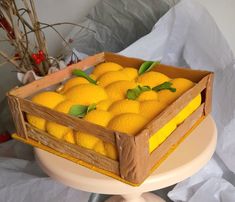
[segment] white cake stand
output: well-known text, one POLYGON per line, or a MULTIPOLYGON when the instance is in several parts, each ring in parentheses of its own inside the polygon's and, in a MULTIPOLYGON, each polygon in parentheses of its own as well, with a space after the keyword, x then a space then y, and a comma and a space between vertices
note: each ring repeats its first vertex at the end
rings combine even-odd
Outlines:
POLYGON ((153 194, 147 192, 164 188, 179 182, 191 176, 201 169, 210 159, 215 149, 217 137, 217 132, 215 123, 212 117, 208 116, 178 147, 160 166, 152 175, 148 177, 142 185, 138 187, 133 187, 101 174, 62 158, 40 149, 35 148, 36 159, 44 171, 52 178, 61 182, 62 183, 71 187, 89 192, 94 192, 103 194, 118 195, 122 195, 112 197, 105 202, 109 202, 152 202, 164 202, 164 200, 153 194))

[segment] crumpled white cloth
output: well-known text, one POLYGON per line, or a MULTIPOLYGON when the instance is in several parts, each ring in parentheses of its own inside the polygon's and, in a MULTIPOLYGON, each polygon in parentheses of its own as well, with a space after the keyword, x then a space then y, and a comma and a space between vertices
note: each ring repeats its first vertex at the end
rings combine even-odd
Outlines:
POLYGON ((216 122, 218 129, 218 142, 215 155, 211 161, 199 172, 190 178, 176 185, 173 190, 169 192, 168 196, 174 201, 201 202, 235 202, 235 163, 234 159, 235 153, 235 88, 235 63, 234 56, 227 43, 214 21, 207 11, 200 5, 192 1, 184 0, 173 8, 156 23, 151 33, 142 38, 121 52, 121 54, 129 56, 142 58, 146 60, 161 60, 162 63, 180 66, 188 66, 194 69, 210 70, 215 72, 215 79, 213 101, 213 116, 216 122))
POLYGON ((32 150, 32 147, 19 142, 14 140, 5 143, 0 145, 0 202, 76 202, 78 201, 85 202, 89 201, 90 193, 74 189, 66 186, 54 180, 49 177, 38 167, 37 163, 33 160, 34 158, 32 150))

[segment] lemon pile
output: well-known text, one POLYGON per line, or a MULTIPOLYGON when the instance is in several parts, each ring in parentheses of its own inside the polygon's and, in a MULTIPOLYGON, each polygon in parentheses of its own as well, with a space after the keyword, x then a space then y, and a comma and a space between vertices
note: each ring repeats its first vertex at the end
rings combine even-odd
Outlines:
MULTIPOLYGON (((80 77, 74 77, 69 80, 55 92, 50 91, 39 93, 32 98, 32 101, 36 103, 65 114, 70 114, 71 107, 78 105, 88 106, 92 105, 96 106, 91 110, 87 110, 84 114, 83 119, 94 124, 131 135, 135 135, 149 122, 186 91, 196 85, 192 82, 184 78, 176 78, 172 79, 162 73, 154 71, 148 71, 140 75, 136 68, 128 67, 122 67, 121 65, 111 62, 105 62, 95 67, 90 77, 96 81, 96 83, 90 83, 86 78, 80 77), (127 91, 135 88, 139 86, 147 86, 148 90, 144 91, 134 99, 127 99, 127 91), (155 91, 154 87, 162 84, 165 82, 170 82, 172 86, 176 91, 165 90, 155 91)), ((80 131, 74 132, 71 128, 54 122, 48 121, 33 115, 27 114, 28 122, 35 127, 48 133, 56 138, 72 143, 97 152, 114 160, 118 160, 118 155, 116 149, 112 144, 105 142, 91 134, 80 131)), ((198 95, 175 117, 153 135, 149 140, 149 152, 151 152, 161 144, 175 129, 181 123, 194 111, 201 105, 201 95, 198 95)))

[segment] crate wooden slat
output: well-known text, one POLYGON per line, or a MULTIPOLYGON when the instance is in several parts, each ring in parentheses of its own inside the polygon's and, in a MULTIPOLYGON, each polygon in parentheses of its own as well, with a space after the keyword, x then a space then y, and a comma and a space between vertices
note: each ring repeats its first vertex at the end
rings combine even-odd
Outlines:
POLYGON ((156 66, 151 70, 160 72, 172 78, 181 77, 189 79, 197 84, 187 91, 172 103, 143 128, 139 133, 134 136, 130 136, 120 132, 111 130, 75 117, 45 107, 31 102, 28 98, 39 91, 61 82, 70 77, 73 69, 80 69, 84 70, 105 61, 114 62, 118 63, 123 66, 138 68, 142 64, 143 60, 134 58, 130 58, 111 53, 101 53, 91 56, 76 64, 70 66, 60 71, 47 76, 22 87, 13 89, 8 94, 8 100, 16 127, 18 135, 26 141, 33 144, 34 139, 47 147, 69 156, 73 159, 76 158, 83 165, 87 163, 101 171, 107 175, 114 177, 132 185, 140 185, 144 180, 153 170, 182 140, 188 132, 197 125, 201 119, 210 113, 211 109, 212 96, 213 74, 212 72, 179 68, 161 64, 156 66), (81 131, 92 134, 105 142, 113 144, 117 151, 119 157, 116 161, 108 158, 88 149, 54 138, 46 132, 35 128, 28 123, 23 114, 28 113, 42 118, 48 121, 52 121, 70 128, 74 131, 81 131), (163 126, 177 115, 188 103, 201 93, 202 97, 202 102, 200 107, 196 110, 179 125, 165 141, 161 144, 151 153, 149 153, 149 138, 163 126))

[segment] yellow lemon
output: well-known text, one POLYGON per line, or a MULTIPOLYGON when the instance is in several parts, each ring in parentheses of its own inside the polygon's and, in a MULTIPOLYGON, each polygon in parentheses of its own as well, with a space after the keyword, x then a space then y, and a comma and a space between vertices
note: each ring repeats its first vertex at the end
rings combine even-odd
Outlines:
MULTIPOLYGON (((55 92, 47 91, 48 92, 43 92, 36 95, 32 98, 32 102, 39 104, 52 109, 57 105, 64 100, 65 100, 65 98, 64 96, 59 94, 55 92)), ((43 119, 39 117, 33 115, 27 114, 27 119, 29 123, 35 127, 44 131, 45 131, 46 120, 43 119)))
POLYGON ((97 77, 93 74, 88 75, 94 80, 97 80, 97 77))
POLYGON ((147 72, 143 74, 138 77, 137 81, 143 85, 148 85, 146 86, 154 87, 163 83, 170 80, 170 78, 163 74, 158 72, 150 71, 151 72, 147 72))
POLYGON ((176 117, 174 118, 177 125, 181 123, 191 114, 201 105, 201 94, 199 94, 199 95, 195 97, 192 101, 190 101, 188 105, 176 115, 176 117))
POLYGON ((32 102, 39 104, 52 109, 61 102, 65 100, 65 97, 64 96, 59 94, 55 92, 50 91, 47 91, 40 93, 36 95, 32 98, 32 102))
POLYGON ((171 121, 170 121, 161 128, 153 135, 150 137, 149 142, 149 151, 150 153, 162 143, 176 128, 176 125, 172 119, 171 121))
POLYGON ((132 113, 128 113, 124 114, 121 114, 116 116, 109 122, 108 127, 109 128, 113 130, 119 131, 125 133, 129 135, 134 135, 138 132, 146 125, 147 121, 147 119, 142 116, 138 114, 132 113))
POLYGON ((140 114, 146 118, 147 118, 148 121, 152 120, 155 116, 156 116, 168 106, 164 103, 160 102, 156 100, 146 100, 148 101, 144 101, 140 103, 140 114))
POLYGON ((117 71, 123 68, 122 66, 116 63, 110 62, 106 62, 102 63, 96 66, 93 71, 92 74, 96 76, 96 78, 97 78, 104 74, 105 73, 112 71, 117 71))
POLYGON ((102 87, 89 83, 87 84, 81 84, 73 87, 66 91, 64 95, 65 95, 67 99, 82 105, 88 105, 99 102, 99 101, 107 99, 108 97, 105 91, 102 87))
POLYGON ((118 159, 118 155, 117 150, 114 146, 113 144, 108 143, 104 143, 104 145, 107 157, 112 158, 110 159, 117 160, 118 159))
POLYGON ((101 141, 98 141, 94 147, 94 151, 102 155, 106 156, 106 151, 104 145, 105 144, 101 141))
POLYGON ((112 83, 105 88, 105 89, 107 93, 111 100, 112 99, 113 101, 122 100, 120 99, 125 99, 126 97, 126 93, 128 89, 131 89, 136 87, 138 85, 133 81, 117 81, 113 83, 112 83))
POLYGON ((72 106, 77 104, 78 103, 68 100, 66 100, 62 102, 57 105, 54 109, 57 111, 62 112, 67 114, 68 112, 69 114, 70 109, 72 106))
POLYGON ((158 93, 157 92, 150 90, 152 91, 146 91, 140 94, 140 96, 136 99, 139 101, 154 100, 158 100, 158 93))
POLYGON ((98 109, 91 111, 84 117, 84 120, 86 120, 92 123, 102 126, 107 126, 108 122, 111 120, 112 116, 113 115, 109 112, 101 110, 96 110, 98 109))
POLYGON ((129 79, 130 80, 134 80, 138 77, 138 73, 137 69, 130 67, 126 67, 121 70, 120 71, 124 73, 129 79))
POLYGON ((96 144, 100 141, 100 139, 96 137, 95 136, 88 133, 82 132, 77 132, 75 137, 76 139, 77 144, 85 148, 89 149, 93 149, 96 144))
POLYGON ((62 139, 64 135, 72 131, 71 129, 65 126, 58 124, 54 122, 47 122, 46 125, 46 129, 48 133, 55 137, 59 139, 62 139))
POLYGON ((108 111, 115 115, 126 113, 137 113, 137 115, 140 111, 140 106, 139 102, 135 100, 130 100, 127 99, 123 100, 119 100, 115 102, 109 107, 108 111))
MULTIPOLYGON (((90 111, 84 118, 86 120, 92 123, 103 126, 105 127, 111 119, 112 118, 112 114, 106 111, 98 110, 92 110, 94 111, 90 111)), ((94 149, 95 145, 100 141, 101 141, 100 139, 96 137, 91 134, 82 132, 77 132, 76 135, 76 139, 78 144, 83 147, 90 149, 94 149)))
POLYGON ((108 110, 108 109, 113 102, 111 99, 105 99, 107 100, 103 100, 97 103, 96 108, 96 109, 100 110, 104 110, 104 111, 108 110))
POLYGON ((74 135, 73 137, 73 133, 74 132, 70 131, 64 135, 63 138, 66 142, 68 142, 72 144, 75 144, 74 135))
POLYGON ((98 85, 103 86, 101 87, 105 87, 112 83, 116 81, 125 80, 129 80, 129 79, 123 72, 119 71, 111 71, 113 72, 108 72, 99 77, 98 81, 98 85))
POLYGON ((88 83, 90 82, 86 79, 82 77, 75 77, 71 79, 70 79, 64 84, 62 88, 59 89, 59 93, 63 94, 64 93, 69 89, 75 86, 81 84, 88 83))
POLYGON ((169 104, 176 100, 179 97, 185 92, 189 89, 193 87, 194 85, 195 84, 191 81, 187 79, 181 78, 177 78, 170 81, 173 85, 171 86, 174 88, 176 88, 176 92, 172 92, 169 90, 163 90, 159 92, 158 93, 159 101, 163 102, 167 104, 169 104))
MULTIPOLYGON (((68 136, 72 133, 72 130, 69 128, 60 124, 58 124, 55 122, 50 122, 50 121, 46 123, 46 129, 48 133, 59 139, 62 139, 65 135, 68 136)), ((57 105, 54 109, 55 110, 60 112, 65 113, 67 114, 72 106, 77 104, 73 102, 68 100, 65 100, 57 105)), ((70 140, 72 138, 71 136, 70 140)))

